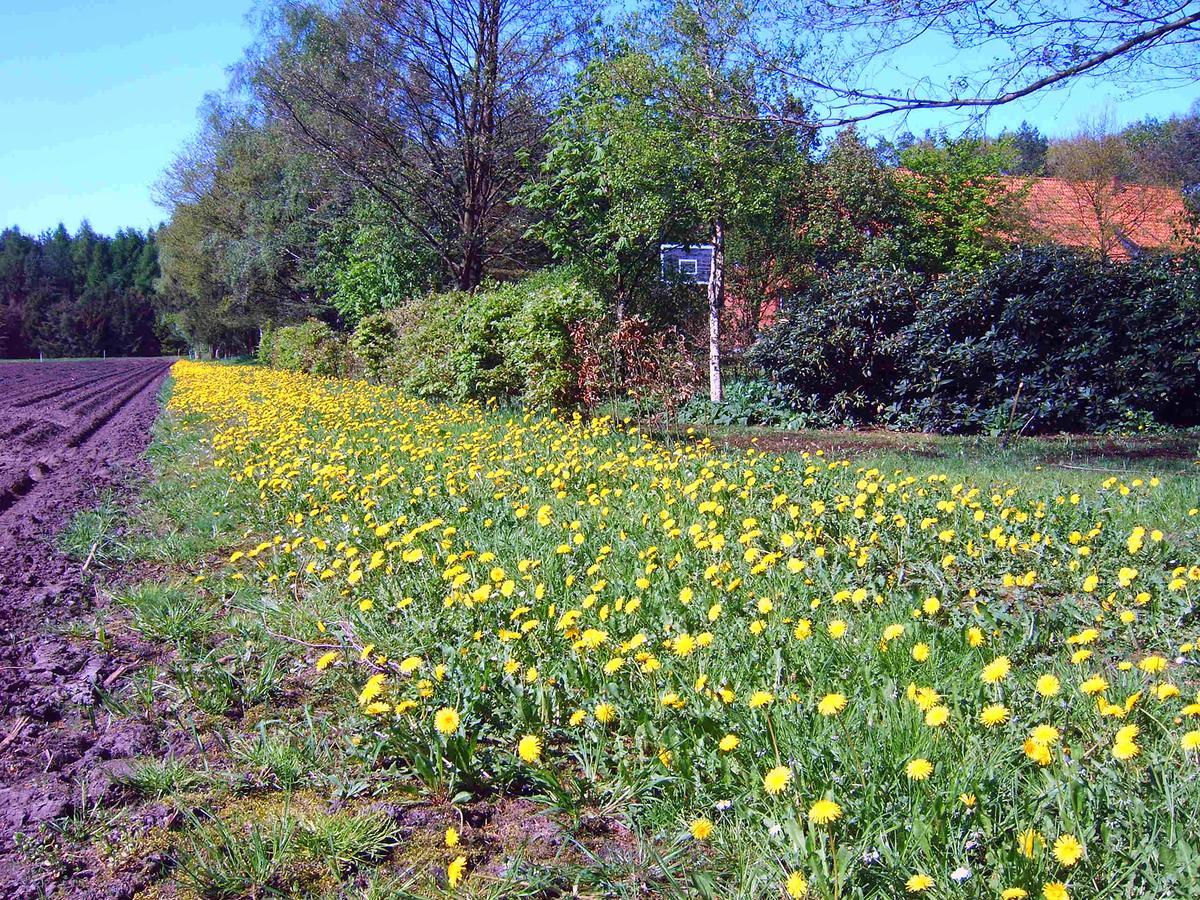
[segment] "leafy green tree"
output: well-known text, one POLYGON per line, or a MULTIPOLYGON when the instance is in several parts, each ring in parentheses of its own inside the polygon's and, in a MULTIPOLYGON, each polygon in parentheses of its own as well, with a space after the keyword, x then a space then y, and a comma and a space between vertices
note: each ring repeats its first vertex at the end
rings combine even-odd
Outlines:
POLYGON ((527 233, 544 244, 555 259, 570 264, 607 295, 614 296, 617 316, 623 319, 632 296, 646 293, 659 275, 659 244, 673 227, 681 211, 674 178, 663 177, 664 161, 657 159, 647 168, 643 154, 655 135, 655 123, 622 101, 622 95, 610 71, 626 62, 619 59, 593 63, 582 72, 574 89, 557 109, 547 135, 547 148, 539 169, 539 178, 524 187, 518 199, 538 214, 527 233))
POLYGON ((893 170, 883 165, 877 149, 868 146, 856 129, 851 127, 839 131, 814 170, 809 210, 802 225, 817 268, 833 269, 847 265, 884 267, 898 265, 903 257, 899 238, 908 219, 907 197, 893 170))
POLYGON ((978 269, 998 259, 1021 232, 1019 212, 1022 192, 1007 186, 1000 176, 1012 166, 1015 154, 1011 142, 969 138, 953 139, 939 138, 914 145, 900 155, 904 171, 898 181, 911 213, 903 234, 910 266, 933 275, 959 269, 978 269))
POLYGON ((1135 175, 1139 181, 1169 185, 1182 189, 1188 193, 1200 185, 1200 101, 1188 113, 1163 120, 1149 117, 1124 129, 1119 135, 1137 156, 1140 162, 1135 175))
POLYGON ((73 237, 61 226, 34 239, 13 228, 0 234, 0 356, 22 356, 44 353, 51 356, 142 355, 160 352, 156 313, 152 301, 152 282, 158 271, 155 237, 129 228, 111 237, 98 234, 85 222, 73 237))
POLYGON ((1006 169, 1007 174, 1037 176, 1045 174, 1046 164, 1050 141, 1037 127, 1023 121, 1014 132, 1001 132, 1001 140, 1009 139, 1014 152, 1014 159, 1006 169))
POLYGON ((445 275, 439 259, 402 221, 396 221, 385 206, 367 195, 361 195, 346 217, 335 220, 320 238, 320 250, 308 279, 319 295, 325 298, 349 325, 355 326, 364 318, 401 305, 441 284, 445 275))
POLYGON ((322 314, 328 308, 309 283, 321 234, 349 208, 349 188, 294 144, 284 130, 232 98, 209 98, 199 137, 179 155, 159 183, 160 201, 172 211, 170 221, 157 235, 162 257, 162 277, 158 285, 160 303, 174 330, 191 344, 240 352, 254 349, 263 323, 287 324, 322 314))
POLYGON ((545 173, 549 175, 540 203, 543 208, 565 191, 568 197, 561 212, 551 216, 543 238, 561 258, 584 257, 620 289, 622 279, 643 267, 663 235, 688 243, 711 242, 714 268, 707 289, 710 400, 721 402, 721 314, 724 304, 730 236, 760 226, 781 208, 780 197, 794 188, 804 156, 798 131, 761 122, 746 97, 754 94, 755 72, 736 49, 753 24, 743 5, 728 0, 689 0, 675 4, 654 20, 636 18, 629 23, 626 42, 585 77, 584 88, 558 122, 545 173))

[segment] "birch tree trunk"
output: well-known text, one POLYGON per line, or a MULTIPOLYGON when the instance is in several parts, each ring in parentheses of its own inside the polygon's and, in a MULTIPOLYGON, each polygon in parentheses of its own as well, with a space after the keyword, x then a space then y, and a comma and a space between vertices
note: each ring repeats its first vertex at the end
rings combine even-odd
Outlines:
POLYGON ((719 216, 712 224, 712 241, 713 247, 712 266, 707 289, 709 328, 709 378, 710 400, 714 403, 723 403, 723 389, 721 371, 720 346, 720 316, 724 301, 725 224, 724 218, 719 216))

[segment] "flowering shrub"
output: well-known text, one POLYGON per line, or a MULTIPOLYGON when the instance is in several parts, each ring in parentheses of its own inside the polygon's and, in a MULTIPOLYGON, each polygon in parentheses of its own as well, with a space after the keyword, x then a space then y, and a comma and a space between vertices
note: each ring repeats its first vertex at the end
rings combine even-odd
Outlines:
MULTIPOLYGON (((1196 691, 1199 510, 1164 518, 1159 478, 1098 478, 1086 489, 983 483, 939 473, 922 478, 808 454, 722 453, 706 441, 667 447, 618 420, 489 411, 475 402, 438 406, 377 386, 263 369, 180 362, 169 407, 211 434, 197 463, 227 477, 227 508, 244 510, 246 541, 230 555, 225 574, 290 636, 363 764, 392 766, 441 795, 524 792, 562 809, 617 808, 667 856, 684 854, 717 896, 864 897, 1002 897, 1185 896, 1195 882, 1200 812, 1200 698, 1196 691)), ((469 854, 455 856, 451 884, 476 877, 469 854)))

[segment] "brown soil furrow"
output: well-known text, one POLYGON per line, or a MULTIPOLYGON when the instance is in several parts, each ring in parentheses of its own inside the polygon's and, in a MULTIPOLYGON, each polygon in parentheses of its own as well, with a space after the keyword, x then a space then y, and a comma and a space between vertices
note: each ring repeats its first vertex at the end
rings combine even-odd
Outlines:
POLYGON ((59 409, 74 413, 85 411, 97 401, 111 397, 114 392, 123 391, 127 386, 143 381, 147 373, 135 371, 123 378, 107 380, 58 399, 56 404, 59 409))
MULTIPOLYGON (((21 394, 13 393, 7 400, 0 400, 0 406, 13 408, 26 407, 51 399, 67 397, 88 386, 111 379, 111 373, 102 372, 88 377, 79 377, 55 383, 47 389, 45 379, 21 379, 29 384, 28 392, 21 394)), ((80 366, 93 366, 95 363, 81 363, 80 366)), ((41 366, 53 366, 57 363, 41 364, 41 366)), ((0 379, 5 373, 0 369, 0 379)))
MULTIPOLYGON (((0 439, 7 443, 19 440, 26 445, 35 445, 40 442, 41 433, 45 428, 54 429, 54 424, 34 418, 29 418, 22 420, 15 420, 10 426, 0 426, 0 439)), ((6 445, 5 450, 11 449, 6 445)))
POLYGON ((65 440, 66 446, 77 447, 94 434, 151 385, 161 381, 161 373, 152 371, 141 376, 134 380, 128 380, 122 383, 128 387, 122 390, 121 394, 97 409, 96 414, 84 423, 76 427, 67 433, 65 440))
MULTIPOLYGON (((160 380, 161 371, 135 370, 134 375, 111 379, 102 390, 90 391, 88 404, 94 406, 87 417, 56 438, 54 444, 61 462, 63 458, 61 451, 78 448, 140 394, 147 386, 160 380), (106 397, 105 402, 94 405, 106 397)), ((52 454, 27 452, 24 460, 17 460, 14 472, 12 463, 0 467, 0 514, 7 510, 46 477, 48 467, 45 462, 52 454)), ((44 439, 63 430, 41 422, 40 427, 27 434, 26 442, 36 449, 37 443, 27 437, 33 436, 44 439)))
POLYGON ((87 614, 97 598, 80 561, 66 558, 55 548, 55 537, 78 511, 95 506, 104 491, 122 487, 143 464, 141 459, 157 409, 156 393, 172 361, 155 359, 0 365, 0 568, 0 735, 18 735, 0 746, 0 898, 91 897, 90 876, 65 880, 20 853, 13 836, 33 833, 76 810, 82 796, 94 803, 96 790, 109 782, 96 778, 121 760, 149 751, 146 736, 112 717, 93 714, 100 686, 121 676, 121 664, 96 642, 73 640, 63 634, 63 626, 87 614))

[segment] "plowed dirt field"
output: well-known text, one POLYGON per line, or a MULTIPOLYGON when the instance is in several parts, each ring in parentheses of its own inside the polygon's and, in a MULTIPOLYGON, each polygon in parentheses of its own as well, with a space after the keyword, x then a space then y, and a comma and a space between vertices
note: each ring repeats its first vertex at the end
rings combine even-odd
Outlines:
POLYGON ((100 361, 0 364, 0 895, 7 897, 37 896, 55 891, 28 857, 17 852, 15 835, 36 832, 43 823, 70 813, 105 766, 139 751, 130 735, 90 711, 105 680, 120 676, 119 664, 89 641, 71 640, 62 629, 87 613, 96 598, 82 563, 58 552, 54 538, 78 511, 94 507, 106 490, 120 487, 139 466, 157 410, 156 396, 172 362, 163 358, 100 361))

